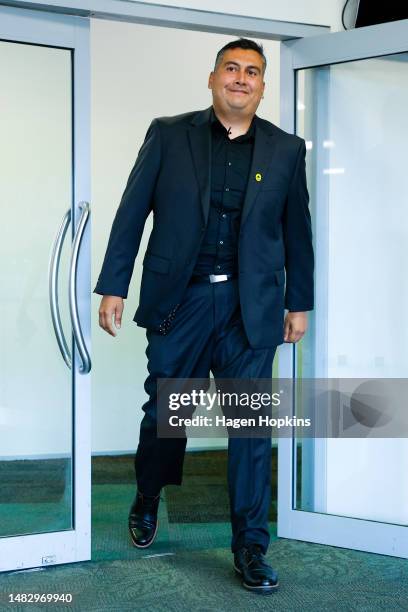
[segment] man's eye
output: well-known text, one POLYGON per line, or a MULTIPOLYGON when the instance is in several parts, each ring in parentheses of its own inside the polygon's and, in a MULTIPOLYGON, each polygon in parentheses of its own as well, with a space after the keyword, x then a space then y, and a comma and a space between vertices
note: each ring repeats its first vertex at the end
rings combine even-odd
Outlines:
POLYGON ((232 71, 236 69, 235 68, 234 66, 231 66, 227 67, 227 71, 228 70, 232 71))

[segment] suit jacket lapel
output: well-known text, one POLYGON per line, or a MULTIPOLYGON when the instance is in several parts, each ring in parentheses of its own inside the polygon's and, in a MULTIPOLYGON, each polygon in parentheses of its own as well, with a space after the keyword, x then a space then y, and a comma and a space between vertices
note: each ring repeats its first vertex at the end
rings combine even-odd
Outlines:
POLYGON ((270 169, 272 160, 276 147, 276 138, 272 134, 265 131, 261 126, 259 121, 256 122, 256 130, 251 167, 242 211, 241 222, 241 226, 244 224, 256 200, 257 196, 270 169))
POLYGON ((201 111, 194 116, 188 131, 189 138, 196 176, 200 190, 201 202, 201 207, 204 225, 206 225, 209 213, 211 190, 211 136, 210 121, 211 106, 207 110, 201 111))

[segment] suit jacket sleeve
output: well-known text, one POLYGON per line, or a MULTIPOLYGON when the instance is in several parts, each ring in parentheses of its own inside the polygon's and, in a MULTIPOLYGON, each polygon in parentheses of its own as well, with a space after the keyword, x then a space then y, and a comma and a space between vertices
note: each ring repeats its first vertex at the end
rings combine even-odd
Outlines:
POLYGON ((309 208, 309 196, 306 181, 305 161, 306 151, 305 142, 302 138, 299 148, 283 216, 283 229, 285 248, 286 287, 285 300, 285 307, 290 311, 304 311, 313 310, 314 306, 314 257, 312 240, 311 219, 309 208))
POLYGON ((94 292, 103 295, 111 295, 126 298, 128 293, 128 289, 146 220, 152 208, 152 200, 157 176, 159 171, 161 152, 159 127, 156 118, 149 127, 145 139, 129 177, 113 222, 101 271, 94 292))

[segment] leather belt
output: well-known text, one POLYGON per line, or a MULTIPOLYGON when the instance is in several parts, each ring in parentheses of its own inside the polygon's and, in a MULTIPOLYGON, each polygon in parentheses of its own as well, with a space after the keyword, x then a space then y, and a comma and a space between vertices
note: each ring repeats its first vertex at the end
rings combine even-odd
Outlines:
POLYGON ((212 283, 223 282, 231 279, 236 278, 237 274, 207 274, 205 275, 199 275, 191 277, 190 283, 212 283))

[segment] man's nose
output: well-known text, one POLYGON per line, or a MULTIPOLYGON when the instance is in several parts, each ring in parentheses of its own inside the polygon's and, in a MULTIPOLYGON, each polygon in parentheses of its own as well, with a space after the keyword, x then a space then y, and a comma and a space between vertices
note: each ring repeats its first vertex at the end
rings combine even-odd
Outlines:
POLYGON ((236 83, 238 84, 242 84, 246 82, 246 72, 243 70, 239 72, 236 77, 236 83))

